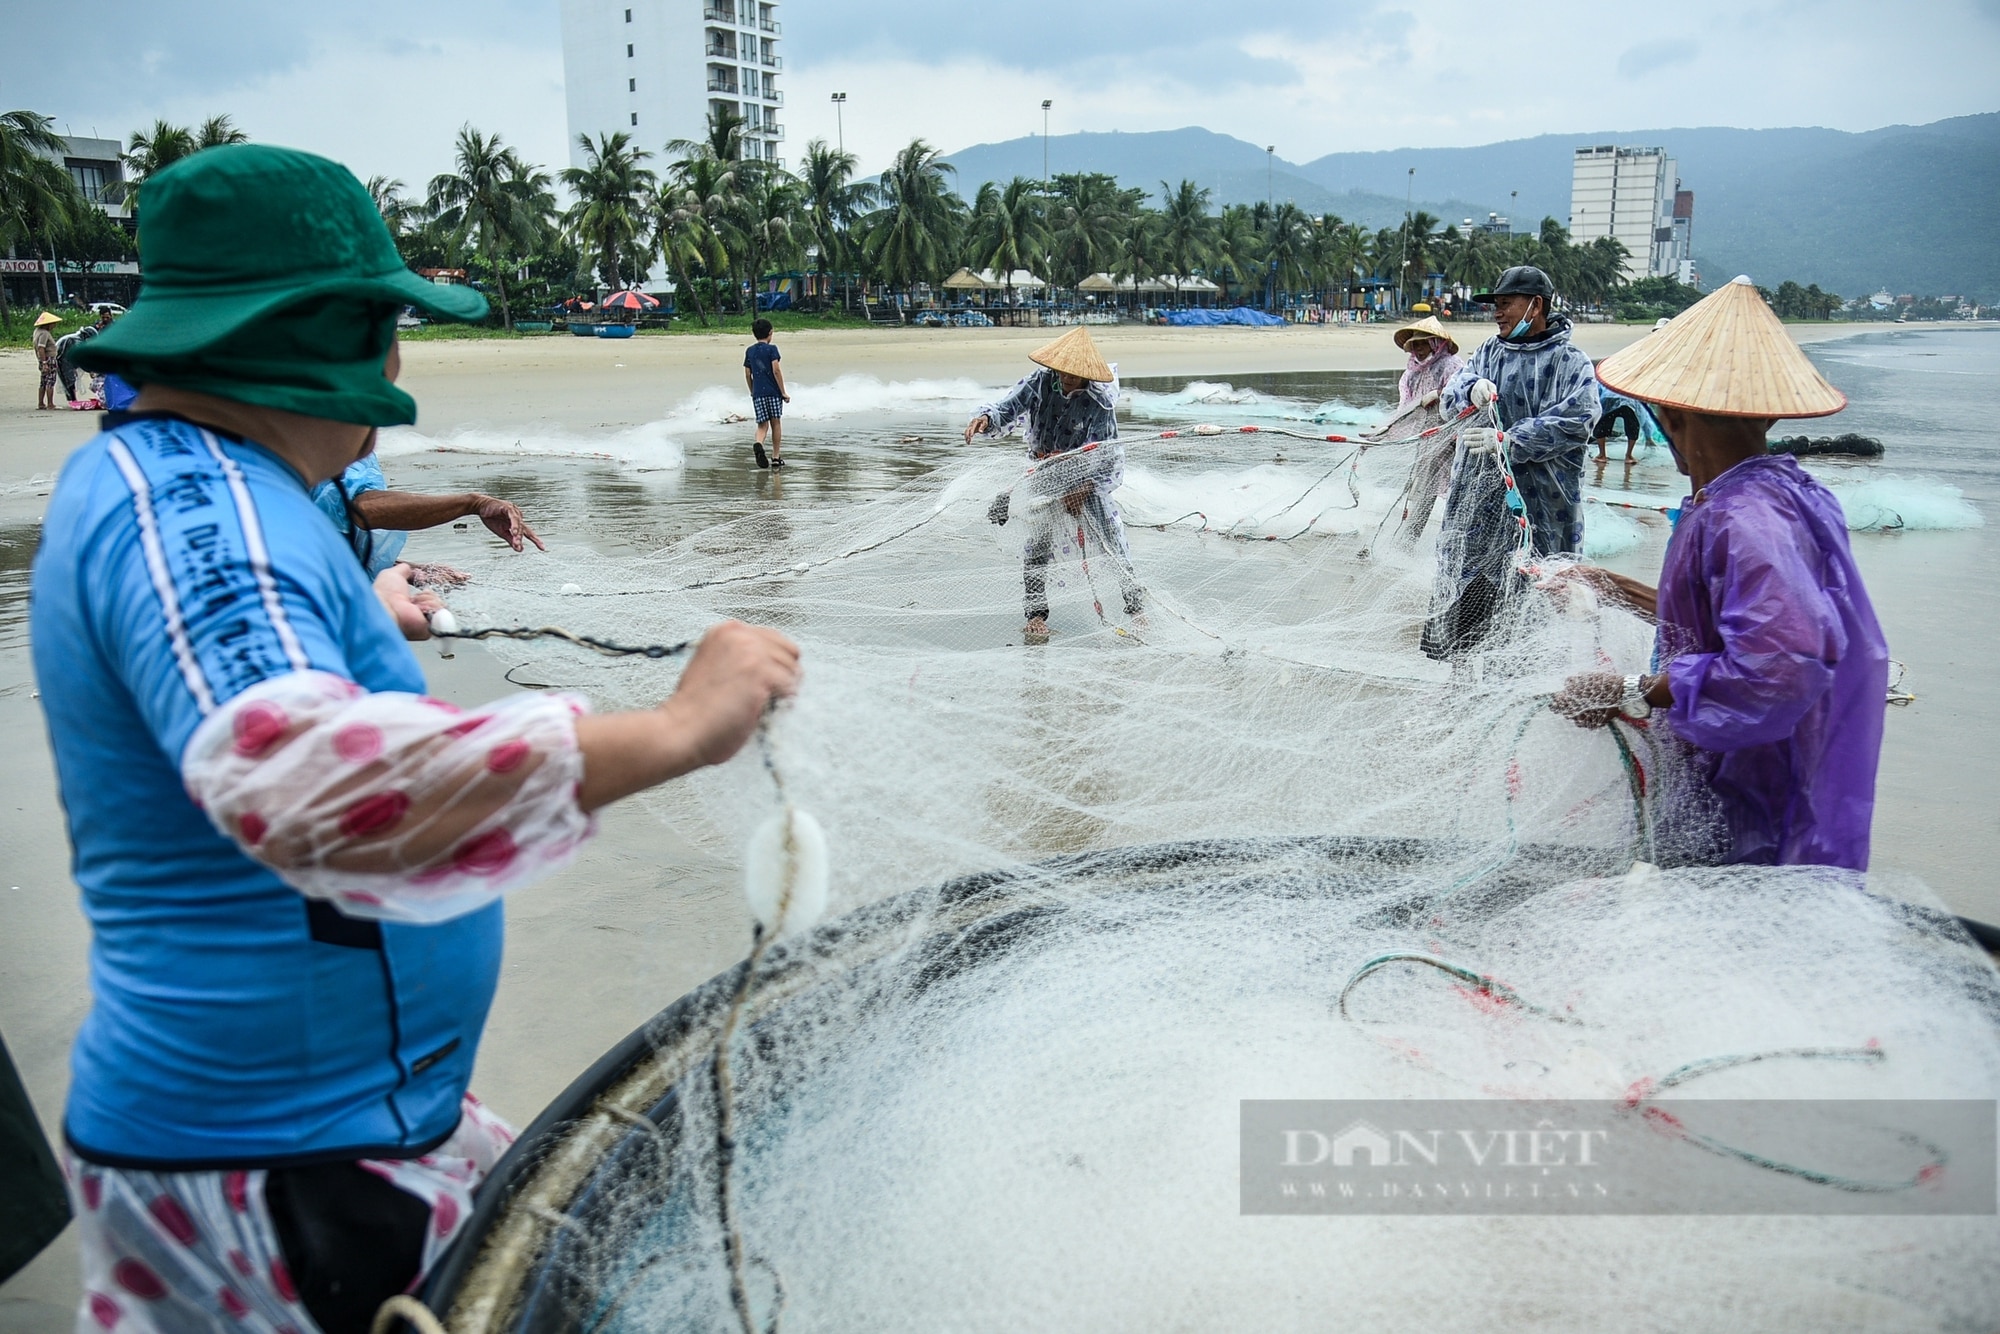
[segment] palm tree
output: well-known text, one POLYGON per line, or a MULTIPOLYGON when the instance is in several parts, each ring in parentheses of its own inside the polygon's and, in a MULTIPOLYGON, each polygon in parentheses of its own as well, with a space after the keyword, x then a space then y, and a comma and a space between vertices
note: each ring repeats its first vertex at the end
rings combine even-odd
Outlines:
POLYGON ((1182 302, 1181 283, 1209 260, 1209 240, 1214 223, 1208 212, 1212 191, 1184 178, 1177 188, 1170 188, 1165 181, 1160 182, 1165 206, 1160 215, 1159 255, 1174 275, 1177 306, 1182 302))
POLYGON ((454 171, 435 176, 429 186, 429 207, 442 224, 464 241, 469 241, 494 275, 500 299, 503 328, 512 328, 506 281, 509 260, 534 244, 546 229, 553 214, 554 202, 547 174, 527 164, 495 134, 486 136, 468 124, 460 129, 455 148, 454 171))
POLYGON ((1136 209, 1143 192, 1121 190, 1113 177, 1099 173, 1062 174, 1055 178, 1050 223, 1052 237, 1049 254, 1051 261, 1051 280, 1069 288, 1093 273, 1114 267, 1127 220, 1136 209))
MULTIPOLYGON (((88 207, 60 159, 66 148, 63 138, 52 129, 52 118, 25 110, 0 113, 0 250, 36 236, 46 236, 51 227, 68 221, 80 207, 88 207)), ((12 329, 4 282, 0 282, 0 327, 12 329)))
POLYGON ((748 312, 754 320, 757 312, 756 294, 766 270, 783 257, 787 257, 797 248, 793 219, 800 210, 800 198, 792 176, 767 163, 745 163, 757 169, 751 171, 740 195, 738 231, 742 239, 741 252, 745 261, 747 285, 751 295, 748 312))
POLYGON ((1439 219, 1425 211, 1419 210, 1407 215, 1402 233, 1402 250, 1397 259, 1397 290, 1399 306, 1407 308, 1408 302, 1407 286, 1413 275, 1420 281, 1434 269, 1431 252, 1435 242, 1439 219))
POLYGON ((404 196, 405 183, 400 179, 376 175, 369 178, 366 187, 379 214, 394 238, 401 238, 412 225, 420 220, 421 208, 404 196))
POLYGON ((973 207, 968 245, 970 263, 977 269, 990 269, 1003 275, 1008 304, 1012 304, 1011 276, 1016 269, 1032 270, 1039 266, 1049 246, 1050 234, 1043 216, 1043 201, 1039 183, 1016 175, 1004 188, 989 182, 981 186, 973 207))
POLYGON ((684 146, 686 153, 669 167, 667 183, 659 190, 653 204, 654 240, 675 279, 677 291, 685 291, 694 303, 698 317, 706 328, 708 316, 691 274, 698 266, 712 285, 730 269, 732 230, 729 220, 737 205, 736 164, 718 158, 706 142, 676 141, 684 146))
POLYGON ((844 275, 853 270, 853 228, 863 209, 874 202, 877 188, 869 183, 852 181, 859 162, 854 154, 829 147, 822 138, 814 138, 807 143, 799 179, 804 213, 801 223, 819 252, 817 264, 821 292, 825 291, 825 278, 830 262, 844 275))
POLYGON ((1322 219, 1317 245, 1319 266, 1329 278, 1337 278, 1341 293, 1341 308, 1346 310, 1355 280, 1367 264, 1369 255, 1369 236, 1361 224, 1346 222, 1330 214, 1322 219))
POLYGON ((1111 273, 1118 279, 1130 278, 1134 283, 1133 299, 1134 309, 1138 307, 1138 286, 1157 275, 1160 252, 1161 214, 1151 209, 1140 209, 1127 219, 1119 240, 1115 263, 1111 273))
POLYGON ((902 288, 936 278, 952 248, 956 198, 945 180, 956 168, 942 160, 942 154, 919 137, 899 152, 881 181, 882 208, 870 216, 863 249, 889 287, 902 288))
POLYGON ((1233 285, 1242 286, 1261 273, 1264 241, 1253 209, 1242 205, 1232 205, 1224 208, 1216 222, 1211 241, 1211 254, 1217 277, 1225 293, 1233 285))
POLYGON ((1448 227, 1441 236, 1438 249, 1441 270, 1450 282, 1470 288, 1482 286, 1494 273, 1490 235, 1475 228, 1462 233, 1455 227, 1448 227))
MULTIPOLYGON (((609 288, 624 286, 624 260, 633 248, 643 226, 643 198, 649 196, 657 182, 654 173, 640 165, 650 154, 632 147, 629 134, 618 132, 600 136, 594 145, 587 134, 577 136, 586 157, 586 166, 565 168, 560 178, 576 198, 564 218, 594 263, 598 275, 609 288)), ((635 281, 644 276, 643 263, 634 274, 635 281)))
POLYGON ((1272 288, 1270 304, 1275 307, 1277 292, 1294 290, 1305 283, 1311 270, 1315 247, 1311 218, 1289 200, 1272 211, 1266 237, 1265 260, 1272 288))
POLYGON ((105 192, 110 199, 128 201, 136 215, 140 190, 147 179, 174 163, 205 149, 248 142, 249 136, 234 125, 227 114, 208 117, 196 130, 174 125, 157 118, 150 130, 134 131, 129 138, 129 149, 120 156, 130 174, 127 181, 114 184, 105 192))

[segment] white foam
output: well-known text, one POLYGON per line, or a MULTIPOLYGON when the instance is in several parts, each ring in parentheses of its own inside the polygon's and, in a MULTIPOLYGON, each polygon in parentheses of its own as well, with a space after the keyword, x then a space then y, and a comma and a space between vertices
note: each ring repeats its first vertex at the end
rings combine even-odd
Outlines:
MULTIPOLYGON (((858 417, 966 415, 1006 391, 966 378, 885 381, 866 374, 847 374, 825 383, 787 381, 792 400, 783 408, 786 420, 825 422, 858 417)), ((666 423, 679 429, 690 430, 737 423, 749 417, 751 404, 741 385, 719 385, 704 388, 674 404, 667 413, 666 423)))
POLYGON ((382 431, 376 452, 385 459, 412 457, 428 452, 474 454, 521 458, 594 459, 641 471, 677 469, 685 462, 685 449, 666 421, 601 433, 557 431, 538 433, 499 431, 481 427, 465 428, 437 437, 408 428, 390 428, 382 431))

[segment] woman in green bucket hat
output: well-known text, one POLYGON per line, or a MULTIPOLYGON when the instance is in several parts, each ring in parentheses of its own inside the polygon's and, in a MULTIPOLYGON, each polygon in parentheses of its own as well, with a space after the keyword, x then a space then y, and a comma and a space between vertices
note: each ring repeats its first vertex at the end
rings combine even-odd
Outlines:
POLYGON ((773 699, 795 688, 798 650, 778 633, 727 622, 709 632, 658 709, 594 718, 579 697, 529 693, 466 712, 428 697, 409 639, 429 633, 399 566, 373 584, 307 492, 372 451, 377 427, 415 421, 416 402, 396 385, 395 314, 406 303, 448 320, 484 314, 477 292, 428 284, 406 270, 364 187, 341 165, 298 151, 251 145, 204 150, 150 179, 140 247, 146 285, 130 313, 77 356, 140 387, 136 402, 68 460, 47 516, 33 575, 32 647, 92 941, 93 1006, 74 1047, 64 1150, 81 1240, 85 1319, 109 1330, 364 1329, 381 1301, 414 1285, 457 1232, 475 1186, 512 1137, 466 1090, 501 959, 502 894, 560 868, 591 833, 597 807, 735 753, 773 699))

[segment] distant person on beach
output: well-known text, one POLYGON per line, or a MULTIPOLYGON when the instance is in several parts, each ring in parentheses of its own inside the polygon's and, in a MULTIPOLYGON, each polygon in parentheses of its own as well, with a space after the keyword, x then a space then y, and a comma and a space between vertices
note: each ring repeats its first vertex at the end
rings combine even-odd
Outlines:
POLYGON ((195 153, 148 178, 140 257, 149 279, 128 315, 77 352, 78 364, 139 385, 139 399, 64 464, 34 562, 30 611, 34 663, 90 938, 91 1005, 73 1045, 62 1155, 76 1223, 82 1284, 78 1328, 160 1331, 366 1331, 386 1297, 415 1291, 471 1215, 474 1193, 514 1135, 467 1091, 503 963, 504 896, 573 860, 608 803, 733 756, 798 677, 798 649, 780 634, 728 621, 709 630, 658 708, 594 716, 581 696, 534 691, 465 710, 430 697, 413 648, 440 602, 411 592, 400 565, 371 582, 307 493, 373 451, 379 427, 413 423, 417 404, 398 384, 397 312, 408 303, 436 319, 480 319, 487 301, 473 288, 429 284, 406 267, 365 186, 339 163, 270 145, 230 145, 195 153))
POLYGON ((90 394, 80 398, 77 392, 78 367, 75 361, 75 352, 84 343, 94 338, 113 322, 109 311, 100 311, 94 321, 55 341, 57 370, 68 406, 74 410, 94 409, 103 405, 94 385, 90 394))
POLYGON ((782 411, 789 398, 780 364, 780 354, 772 340, 773 328, 771 321, 761 318, 753 322, 752 331, 756 340, 746 351, 744 364, 746 384, 750 392, 757 426, 753 443, 754 458, 759 468, 782 468, 782 411), (768 429, 772 450, 767 458, 763 444, 768 429))
POLYGON ((1500 334, 1482 344, 1441 392, 1444 415, 1454 418, 1468 406, 1494 409, 1499 427, 1473 427, 1460 432, 1443 523, 1436 608, 1422 635, 1422 651, 1440 660, 1456 659, 1479 644, 1515 579, 1513 557, 1522 528, 1510 508, 1505 476, 1511 475, 1535 556, 1579 553, 1582 543, 1581 490, 1584 458, 1598 412, 1597 384, 1589 358, 1571 342, 1571 321, 1552 310, 1555 288, 1546 273, 1530 265, 1508 268, 1491 290, 1474 294, 1474 302, 1492 306, 1500 334))
MULTIPOLYGON (((332 520, 372 578, 399 563, 408 533, 434 527, 463 518, 476 518, 518 553, 531 541, 541 550, 547 550, 516 504, 480 493, 429 495, 389 490, 379 458, 372 452, 345 469, 339 477, 320 482, 310 493, 315 505, 332 520)), ((454 587, 469 583, 469 576, 447 564, 412 564, 408 577, 413 586, 454 587)))
MULTIPOLYGON (((1399 412, 1398 432, 1411 434, 1439 425, 1442 419, 1438 406, 1443 389, 1463 366, 1456 341, 1435 317, 1430 316, 1395 331, 1392 339, 1408 358, 1399 383, 1399 410, 1415 409, 1404 416, 1399 412)), ((1415 543, 1428 523, 1437 498, 1445 493, 1456 439, 1444 433, 1416 444, 1417 453, 1405 491, 1405 507, 1400 531, 1405 540, 1415 543)))
MULTIPOLYGON (((1600 375, 1614 390, 1654 405, 1678 467, 1693 487, 1670 539, 1658 588, 1587 566, 1571 573, 1657 623, 1654 673, 1625 676, 1589 672, 1571 677, 1554 704, 1584 727, 1602 727, 1618 716, 1653 720, 1655 732, 1683 746, 1727 828, 1724 863, 1867 867, 1888 677, 1888 647, 1853 557, 1841 505, 1792 456, 1768 453, 1766 435, 1778 418, 1828 416, 1847 403, 1800 351, 1746 277, 1738 277, 1655 334, 1603 362, 1600 375)), ((1684 806, 1671 799, 1661 805, 1663 825, 1684 806)))
POLYGON ((1622 429, 1625 441, 1625 463, 1635 463, 1635 450, 1645 439, 1645 415, 1648 411, 1644 405, 1608 389, 1600 384, 1600 414, 1592 433, 1598 462, 1608 462, 1607 449, 1614 426, 1622 429))
MULTIPOLYGON (((1145 602, 1132 567, 1126 537, 1113 495, 1123 479, 1123 448, 1079 454, 1086 446, 1118 439, 1116 371, 1101 358, 1086 328, 1080 326, 1029 355, 1042 368, 1023 379, 1001 400, 980 410, 964 429, 968 445, 975 433, 998 437, 1020 424, 1036 469, 1027 484, 1036 504, 1026 520, 1028 536, 1024 547, 1025 639, 1030 643, 1045 643, 1049 635, 1046 578, 1058 541, 1073 529, 1084 560, 1091 538, 1112 561, 1127 616, 1139 616, 1145 602)), ((988 512, 999 525, 1008 522, 1011 493, 1002 492, 988 512)))
POLYGON ((61 322, 59 316, 45 310, 38 317, 33 328, 32 341, 39 378, 37 410, 52 410, 56 408, 55 391, 58 380, 56 340, 50 329, 61 322))

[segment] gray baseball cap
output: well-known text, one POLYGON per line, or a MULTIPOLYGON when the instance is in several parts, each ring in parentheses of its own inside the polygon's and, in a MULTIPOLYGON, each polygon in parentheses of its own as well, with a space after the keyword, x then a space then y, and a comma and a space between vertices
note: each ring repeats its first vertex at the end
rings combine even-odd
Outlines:
POLYGON ((1481 304, 1493 304, 1500 296, 1521 295, 1552 300, 1556 294, 1553 283, 1545 272, 1534 266, 1520 265, 1507 268, 1490 290, 1475 293, 1471 301, 1481 304))

